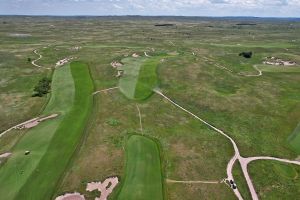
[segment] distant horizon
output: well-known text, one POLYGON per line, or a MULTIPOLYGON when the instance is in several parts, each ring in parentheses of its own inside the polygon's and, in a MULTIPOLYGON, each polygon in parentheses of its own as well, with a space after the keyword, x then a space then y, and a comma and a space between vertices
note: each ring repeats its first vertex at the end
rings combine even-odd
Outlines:
POLYGON ((241 17, 246 16, 253 16, 263 18, 300 18, 300 0, 246 0, 0 0, 0 15, 19 15, 42 16, 125 16, 129 15, 148 16, 182 16, 205 17, 216 17, 237 16, 241 17))
POLYGON ((229 16, 231 15, 225 16, 204 16, 198 15, 200 16, 186 15, 87 15, 89 14, 83 15, 75 15, 77 14, 71 15, 58 15, 46 14, 44 15, 40 14, 33 15, 35 14, 0 14, 0 16, 19 16, 38 17, 185 17, 190 18, 194 17, 205 18, 259 18, 263 19, 265 18, 284 19, 300 19, 300 17, 287 16, 282 17, 278 16, 233 16, 235 15, 229 16))

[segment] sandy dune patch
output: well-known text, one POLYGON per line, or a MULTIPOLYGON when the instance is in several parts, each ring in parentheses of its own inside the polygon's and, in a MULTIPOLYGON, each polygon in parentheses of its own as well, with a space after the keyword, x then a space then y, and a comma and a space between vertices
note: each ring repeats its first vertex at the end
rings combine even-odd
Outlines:
POLYGON ((87 186, 86 190, 91 192, 95 190, 97 190, 101 192, 100 198, 96 198, 95 200, 107 200, 107 197, 111 194, 113 190, 119 182, 117 177, 109 177, 111 178, 107 178, 103 183, 99 182, 92 182, 87 184, 87 186))
POLYGON ((58 197, 57 196, 55 200, 85 200, 84 196, 80 194, 75 192, 76 193, 68 193, 64 195, 58 197))

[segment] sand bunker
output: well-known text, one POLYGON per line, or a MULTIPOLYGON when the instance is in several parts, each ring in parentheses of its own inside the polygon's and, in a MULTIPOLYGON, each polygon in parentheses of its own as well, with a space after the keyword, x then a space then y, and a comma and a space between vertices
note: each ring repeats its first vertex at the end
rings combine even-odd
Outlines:
POLYGON ((118 178, 116 177, 109 177, 111 178, 107 178, 103 183, 99 182, 94 182, 88 183, 86 190, 91 192, 95 190, 97 190, 101 192, 100 198, 96 198, 95 200, 107 200, 107 197, 111 194, 113 190, 116 186, 118 183, 118 178))
POLYGON ((26 128, 27 129, 37 126, 39 123, 44 121, 50 119, 54 118, 58 116, 58 114, 53 114, 46 117, 42 118, 36 118, 32 120, 28 121, 27 122, 20 125, 15 128, 17 129, 22 129, 26 128))
POLYGON ((135 53, 131 55, 133 56, 132 57, 136 58, 140 56, 139 55, 135 53))
POLYGON ((74 59, 76 58, 73 57, 68 57, 70 58, 65 58, 58 61, 57 62, 55 67, 59 67, 65 64, 74 59))
POLYGON ((115 61, 113 61, 112 63, 111 61, 111 66, 115 69, 117 69, 123 66, 123 64, 115 61))
POLYGON ((31 37, 32 35, 31 34, 19 33, 12 33, 8 34, 8 36, 15 37, 31 37))
POLYGON ((1 160, 4 159, 8 158, 12 153, 7 152, 9 153, 0 154, 0 163, 1 165, 1 160))
POLYGON ((85 200, 84 196, 80 194, 75 192, 76 193, 70 193, 60 196, 59 196, 54 200, 85 200))
POLYGON ((74 46, 76 47, 71 47, 70 50, 78 51, 79 50, 83 47, 79 46, 74 46))
POLYGON ((292 61, 286 61, 282 59, 274 57, 267 57, 265 58, 266 60, 262 63, 265 64, 269 65, 282 66, 291 66, 296 65, 296 62, 292 61))

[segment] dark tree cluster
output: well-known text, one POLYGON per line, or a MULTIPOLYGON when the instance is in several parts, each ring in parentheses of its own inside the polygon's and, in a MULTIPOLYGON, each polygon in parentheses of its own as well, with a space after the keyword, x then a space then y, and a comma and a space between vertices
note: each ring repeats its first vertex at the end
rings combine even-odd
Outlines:
POLYGON ((46 77, 45 77, 43 78, 42 78, 34 88, 34 95, 33 93, 32 97, 41 97, 48 93, 49 93, 49 92, 51 88, 51 79, 46 77))
POLYGON ((239 56, 243 56, 245 58, 251 58, 253 54, 252 52, 243 52, 239 54, 239 56))

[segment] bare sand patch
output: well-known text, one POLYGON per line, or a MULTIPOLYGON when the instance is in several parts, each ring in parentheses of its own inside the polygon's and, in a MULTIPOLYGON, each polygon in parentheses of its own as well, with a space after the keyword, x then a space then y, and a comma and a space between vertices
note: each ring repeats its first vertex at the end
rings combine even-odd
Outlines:
POLYGON ((38 125, 39 123, 44 121, 50 119, 54 118, 58 116, 58 114, 53 114, 42 118, 38 118, 32 121, 29 121, 29 122, 22 125, 23 126, 17 127, 17 128, 21 129, 26 128, 26 129, 34 127, 38 125))
POLYGON ((112 192, 114 188, 115 188, 119 181, 118 182, 118 177, 109 177, 111 178, 107 178, 103 183, 99 182, 92 182, 87 184, 87 186, 86 190, 91 192, 95 190, 97 190, 101 192, 101 193, 100 197, 95 199, 96 200, 107 200, 107 198, 112 192))
POLYGON ((133 52, 132 57, 136 58, 140 56, 139 55, 135 53, 134 54, 133 52))
POLYGON ((84 196, 80 194, 75 192, 76 193, 67 193, 67 194, 56 197, 56 199, 54 200, 85 200, 85 197, 84 196))
POLYGON ((292 66, 296 65, 296 62, 288 60, 284 60, 279 58, 273 57, 266 57, 264 62, 262 63, 265 64, 269 65, 282 66, 292 66))
POLYGON ((69 57, 62 59, 56 62, 56 66, 54 67, 58 67, 62 66, 72 60, 76 58, 74 57, 69 57))
POLYGON ((6 153, 0 154, 0 165, 1 163, 2 158, 3 160, 9 157, 12 153, 8 152, 6 153))

